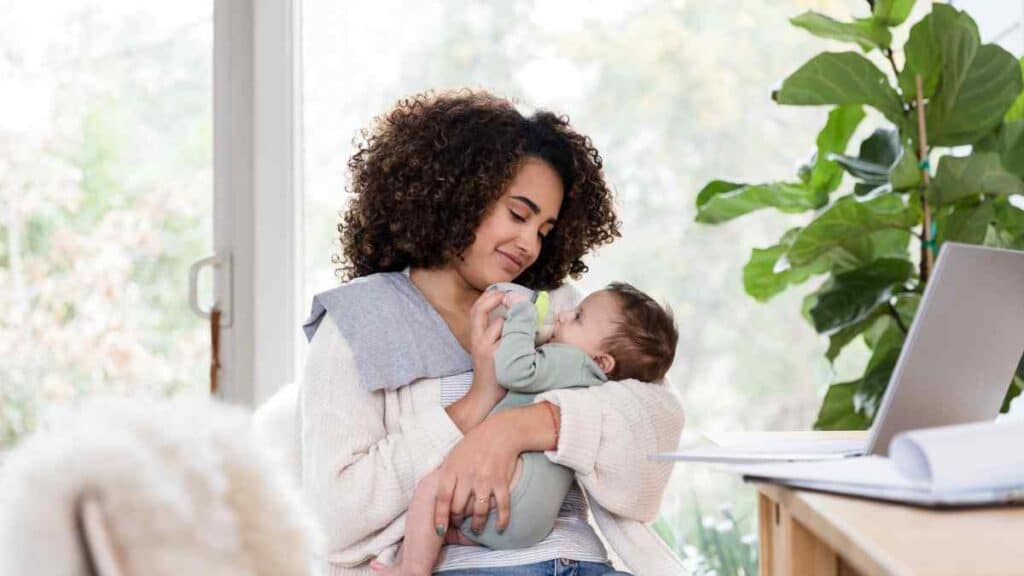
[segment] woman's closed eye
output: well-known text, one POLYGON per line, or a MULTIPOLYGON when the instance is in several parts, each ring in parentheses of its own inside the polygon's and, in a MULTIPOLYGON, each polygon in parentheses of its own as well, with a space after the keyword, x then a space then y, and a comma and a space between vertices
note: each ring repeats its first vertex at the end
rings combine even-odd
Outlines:
MULTIPOLYGON (((511 216, 516 222, 521 223, 526 223, 528 219, 514 210, 509 209, 509 212, 511 216)), ((538 230, 538 236, 542 239, 546 238, 547 234, 551 231, 542 231, 538 230)))

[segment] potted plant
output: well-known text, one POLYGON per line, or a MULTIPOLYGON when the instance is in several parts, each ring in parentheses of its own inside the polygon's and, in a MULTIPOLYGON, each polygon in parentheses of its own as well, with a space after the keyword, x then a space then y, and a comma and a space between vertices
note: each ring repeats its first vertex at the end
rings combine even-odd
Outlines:
MULTIPOLYGON (((766 207, 788 213, 811 212, 807 224, 788 230, 774 245, 754 249, 742 273, 746 292, 760 302, 816 277, 822 283, 804 299, 803 312, 816 331, 830 338, 826 357, 833 362, 845 346, 862 337, 871 353, 860 379, 830 385, 814 426, 818 429, 861 429, 871 425, 941 245, 948 240, 1024 250, 1024 63, 997 45, 981 43, 976 22, 966 13, 940 3, 912 27, 900 54, 893 49, 892 29, 906 22, 915 0, 869 1, 870 15, 847 22, 809 11, 790 21, 817 36, 857 44, 862 51, 820 52, 790 75, 771 96, 781 105, 832 106, 812 154, 792 180, 754 184, 713 180, 697 195, 697 222, 719 224, 766 207), (857 145, 856 155, 847 151, 858 127, 871 113, 876 110, 879 126, 857 145), (843 186, 844 174, 852 177, 852 185, 843 186)), ((1024 358, 1003 402, 1003 411, 1024 386, 1024 358)))

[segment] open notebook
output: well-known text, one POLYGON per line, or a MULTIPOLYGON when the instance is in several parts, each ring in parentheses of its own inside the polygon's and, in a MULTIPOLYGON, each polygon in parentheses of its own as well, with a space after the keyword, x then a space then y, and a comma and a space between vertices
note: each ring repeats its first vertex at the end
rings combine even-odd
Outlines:
POLYGON ((795 487, 933 507, 989 505, 1024 501, 1024 421, 995 423, 991 422, 937 427, 904 432, 893 438, 889 457, 873 456, 844 460, 759 464, 732 466, 727 469, 741 474, 745 480, 768 482, 795 487))

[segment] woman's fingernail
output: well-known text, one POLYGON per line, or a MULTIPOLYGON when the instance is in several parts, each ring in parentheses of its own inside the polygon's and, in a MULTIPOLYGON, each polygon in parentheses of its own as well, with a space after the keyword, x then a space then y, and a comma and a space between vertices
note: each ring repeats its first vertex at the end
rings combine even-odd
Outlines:
POLYGON ((438 536, 440 536, 444 535, 446 531, 446 527, 445 524, 437 524, 435 527, 436 532, 438 536))

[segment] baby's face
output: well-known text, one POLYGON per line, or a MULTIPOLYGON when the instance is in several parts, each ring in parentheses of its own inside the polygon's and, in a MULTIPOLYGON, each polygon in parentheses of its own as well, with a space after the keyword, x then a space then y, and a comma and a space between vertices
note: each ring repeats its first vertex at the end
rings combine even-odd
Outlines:
POLYGON ((584 299, 576 309, 564 311, 558 314, 551 341, 576 346, 592 357, 603 352, 602 343, 604 339, 614 334, 620 316, 619 303, 614 295, 603 290, 593 293, 584 299))

